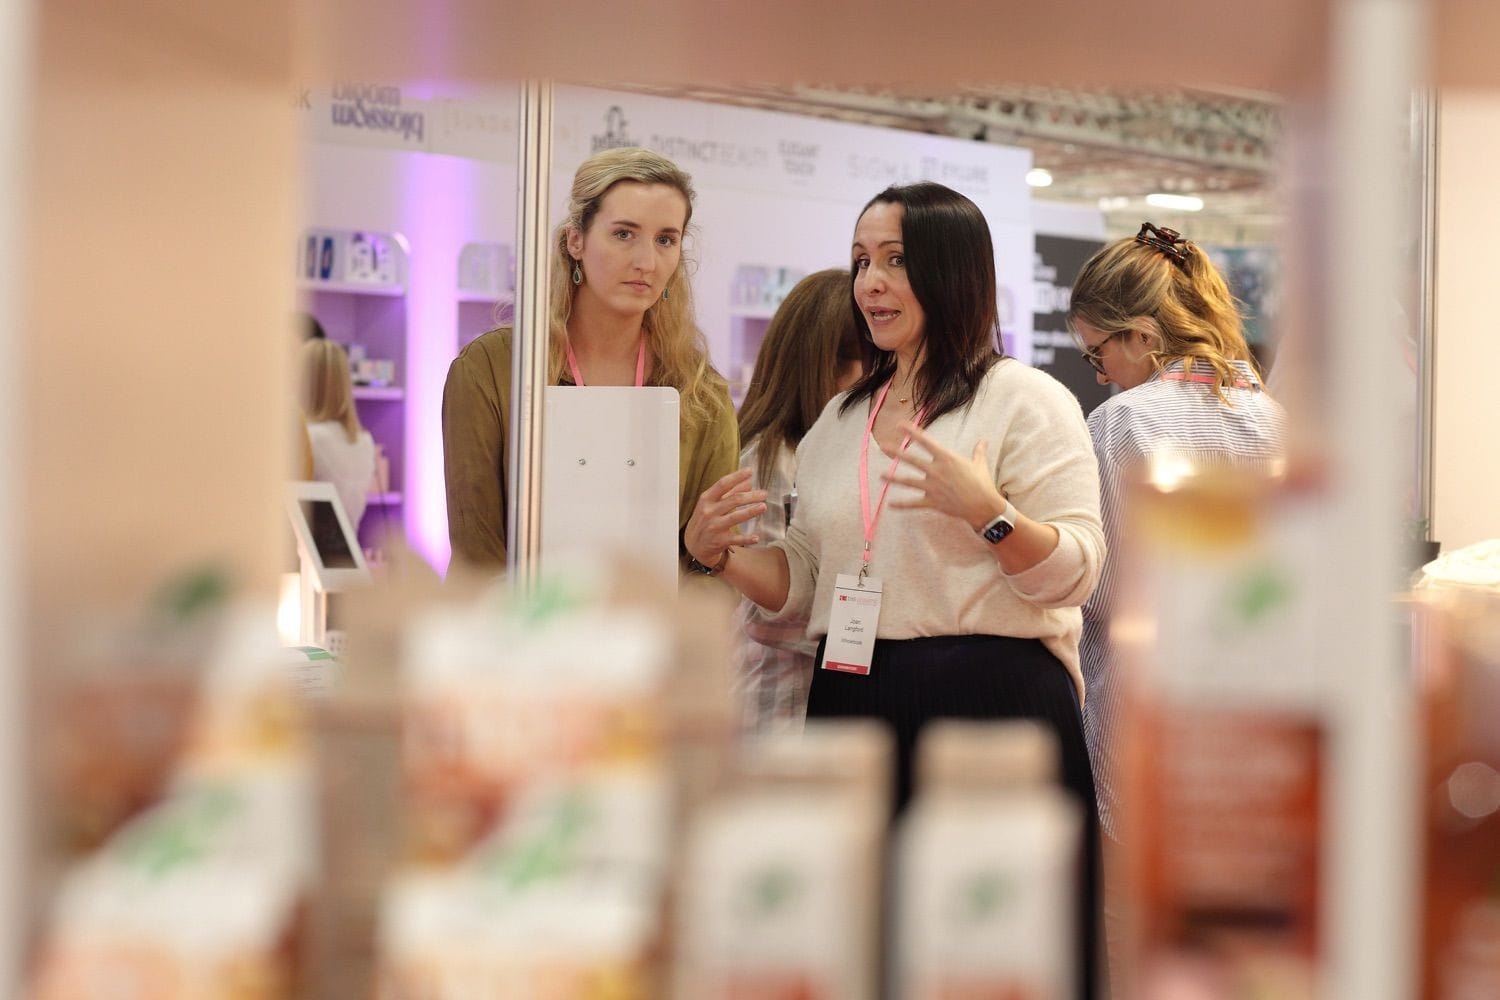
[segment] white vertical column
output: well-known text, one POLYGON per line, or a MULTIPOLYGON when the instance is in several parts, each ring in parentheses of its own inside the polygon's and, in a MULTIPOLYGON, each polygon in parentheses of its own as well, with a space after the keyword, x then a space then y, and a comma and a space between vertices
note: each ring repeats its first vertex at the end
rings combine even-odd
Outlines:
POLYGON ((21 468, 18 362, 22 355, 18 333, 20 275, 22 271, 20 206, 26 204, 23 163, 28 147, 24 134, 29 120, 32 35, 31 5, 23 0, 0 0, 0 94, 8 95, 9 113, 0 115, 0 357, 7 361, 0 365, 0 995, 19 994, 25 920, 25 897, 27 793, 25 735, 28 724, 28 686, 24 677, 18 579, 20 533, 17 524, 21 468))
POLYGON ((1425 538, 1433 539, 1432 519, 1434 514, 1433 431, 1435 368, 1435 322, 1438 167, 1437 160, 1439 115, 1435 90, 1423 88, 1412 98, 1412 162, 1419 188, 1416 192, 1418 269, 1413 320, 1417 323, 1416 394, 1416 444, 1415 467, 1410 470, 1415 482, 1415 496, 1411 516, 1429 522, 1425 538))
POLYGON ((536 581, 540 548, 542 420, 547 373, 549 337, 548 315, 551 254, 548 220, 552 141, 553 87, 550 82, 529 81, 522 86, 520 114, 520 157, 517 246, 518 270, 512 365, 512 384, 508 462, 509 500, 507 540, 507 564, 514 585, 526 588, 536 581))
POLYGON ((1328 451, 1334 491, 1326 553, 1340 569, 1341 589, 1328 600, 1334 663, 1332 786, 1328 792, 1334 840, 1326 856, 1330 892, 1326 928, 1330 960, 1323 996, 1369 1000, 1406 1000, 1413 995, 1415 931, 1413 892, 1416 817, 1413 811, 1414 740, 1409 691, 1399 655, 1391 599, 1397 585, 1399 462, 1393 441, 1411 429, 1396 427, 1394 400, 1402 335, 1396 290, 1400 279, 1400 241, 1407 231, 1410 200, 1404 196, 1405 128, 1426 33, 1422 0, 1341 0, 1333 5, 1331 77, 1332 147, 1328 247, 1329 363, 1318 381, 1329 402, 1328 451))

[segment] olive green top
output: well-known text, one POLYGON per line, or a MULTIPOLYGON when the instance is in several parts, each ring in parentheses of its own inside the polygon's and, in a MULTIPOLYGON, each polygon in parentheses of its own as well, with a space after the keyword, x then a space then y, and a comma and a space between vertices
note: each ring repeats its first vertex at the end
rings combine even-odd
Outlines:
MULTIPOLYGON (((489 331, 468 344, 451 364, 444 389, 442 421, 449 534, 454 562, 484 569, 502 569, 506 559, 506 455, 511 389, 511 329, 506 327, 489 331)), ((712 419, 698 427, 685 419, 680 426, 679 517, 679 559, 686 559, 680 538, 702 491, 738 467, 738 428, 726 385, 719 379, 717 411, 712 419)))

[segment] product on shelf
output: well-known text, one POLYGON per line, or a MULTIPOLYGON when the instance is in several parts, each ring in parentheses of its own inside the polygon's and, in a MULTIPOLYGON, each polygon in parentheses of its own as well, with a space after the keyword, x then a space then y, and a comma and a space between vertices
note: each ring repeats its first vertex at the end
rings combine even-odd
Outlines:
POLYGON ((1414 646, 1423 694, 1424 797, 1419 800, 1423 814, 1422 929, 1422 1000, 1464 1000, 1500 996, 1500 721, 1500 594, 1427 593, 1430 599, 1414 607, 1414 646))
POLYGON ((536 781, 609 769, 659 764, 664 752, 663 714, 658 702, 670 656, 669 640, 660 624, 644 617, 591 611, 536 625, 524 620, 466 611, 431 615, 414 626, 408 650, 403 735, 408 857, 416 864, 459 862, 504 819, 513 794, 536 781))
POLYGON ((220 581, 211 575, 189 574, 157 596, 148 610, 124 616, 101 614, 82 620, 64 647, 53 650, 57 665, 41 674, 38 698, 49 724, 40 730, 46 843, 64 860, 99 847, 120 825, 161 798, 186 740, 204 666, 219 637, 217 608, 198 605, 220 581))
POLYGON ((879 954, 872 929, 878 910, 878 884, 872 884, 870 859, 884 821, 871 816, 858 792, 794 787, 740 790, 704 807, 693 823, 685 856, 677 921, 675 995, 679 998, 755 998, 759 1000, 860 1000, 874 995, 872 985, 879 954))
POLYGON ((1056 737, 1033 722, 988 723, 940 721, 925 729, 918 750, 919 793, 905 818, 897 841, 894 996, 915 1000, 962 1000, 966 998, 1013 998, 1017 1000, 1072 1000, 1076 995, 1076 924, 1073 906, 1082 841, 1082 816, 1075 801, 1057 783, 1056 737))
POLYGON ((651 957, 657 943, 664 888, 669 815, 668 786, 659 769, 627 768, 606 773, 542 782, 518 792, 498 830, 455 867, 412 867, 391 881, 384 898, 380 936, 382 998, 461 996, 529 998, 646 998, 653 995, 651 957))
POLYGON ((727 675, 728 601, 704 603, 688 590, 676 601, 616 567, 590 588, 573 581, 545 581, 524 597, 495 595, 423 612, 410 621, 402 655, 400 807, 405 834, 398 865, 384 877, 375 942, 375 979, 380 997, 445 996, 464 991, 518 999, 659 997, 670 940, 670 868, 685 811, 719 782, 731 730, 727 675))
POLYGON ((1325 814, 1325 758, 1330 723, 1327 682, 1321 675, 1320 596, 1332 592, 1331 567, 1319 563, 1320 507, 1312 494, 1280 482, 1166 453, 1154 458, 1128 496, 1129 540, 1113 620, 1113 639, 1123 690, 1115 753, 1121 771, 1123 878, 1113 889, 1127 915, 1123 973, 1135 996, 1158 996, 1179 988, 1207 996, 1271 996, 1293 1000, 1315 996, 1321 956, 1320 860, 1329 828, 1325 814))
POLYGON ((315 825, 305 729, 288 653, 278 649, 269 608, 246 619, 265 619, 264 629, 236 622, 206 677, 182 756, 163 799, 116 831, 98 851, 66 869, 49 914, 30 995, 35 1000, 270 1000, 296 996, 302 978, 304 914, 313 879, 315 825))
POLYGON ((691 820, 684 862, 678 871, 674 987, 676 998, 737 997, 795 1000, 874 997, 878 972, 883 843, 891 796, 891 738, 885 726, 869 720, 809 722, 802 734, 774 734, 748 742, 723 793, 700 808, 691 820))

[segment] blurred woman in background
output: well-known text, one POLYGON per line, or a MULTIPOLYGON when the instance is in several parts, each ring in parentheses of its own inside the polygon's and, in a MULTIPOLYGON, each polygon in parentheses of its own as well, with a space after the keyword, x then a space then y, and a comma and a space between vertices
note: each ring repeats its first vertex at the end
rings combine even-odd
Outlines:
MULTIPOLYGON (((831 399, 863 376, 871 350, 859 334, 849 271, 835 267, 805 277, 791 289, 771 320, 758 353, 752 380, 739 413, 740 467, 755 469, 752 486, 770 494, 767 509, 745 527, 767 544, 782 539, 796 506, 796 448, 831 399)), ((772 621, 751 601, 742 600, 735 619, 740 638, 735 651, 735 676, 742 699, 745 725, 751 732, 800 731, 804 720, 817 643, 806 635, 807 620, 772 621)))
POLYGON ((340 344, 324 338, 306 340, 300 350, 300 401, 312 450, 314 479, 333 483, 352 526, 358 529, 374 479, 376 456, 373 438, 360 424, 354 404, 351 378, 346 352, 340 344))

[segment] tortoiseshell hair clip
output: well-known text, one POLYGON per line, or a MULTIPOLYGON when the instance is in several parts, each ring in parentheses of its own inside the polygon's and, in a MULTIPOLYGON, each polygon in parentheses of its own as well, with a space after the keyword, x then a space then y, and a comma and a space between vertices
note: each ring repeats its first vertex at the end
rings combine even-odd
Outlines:
POLYGON ((1135 237, 1136 241, 1151 246, 1165 254, 1179 265, 1185 267, 1188 253, 1194 247, 1180 233, 1169 228, 1158 227, 1149 222, 1143 222, 1139 231, 1135 237))

